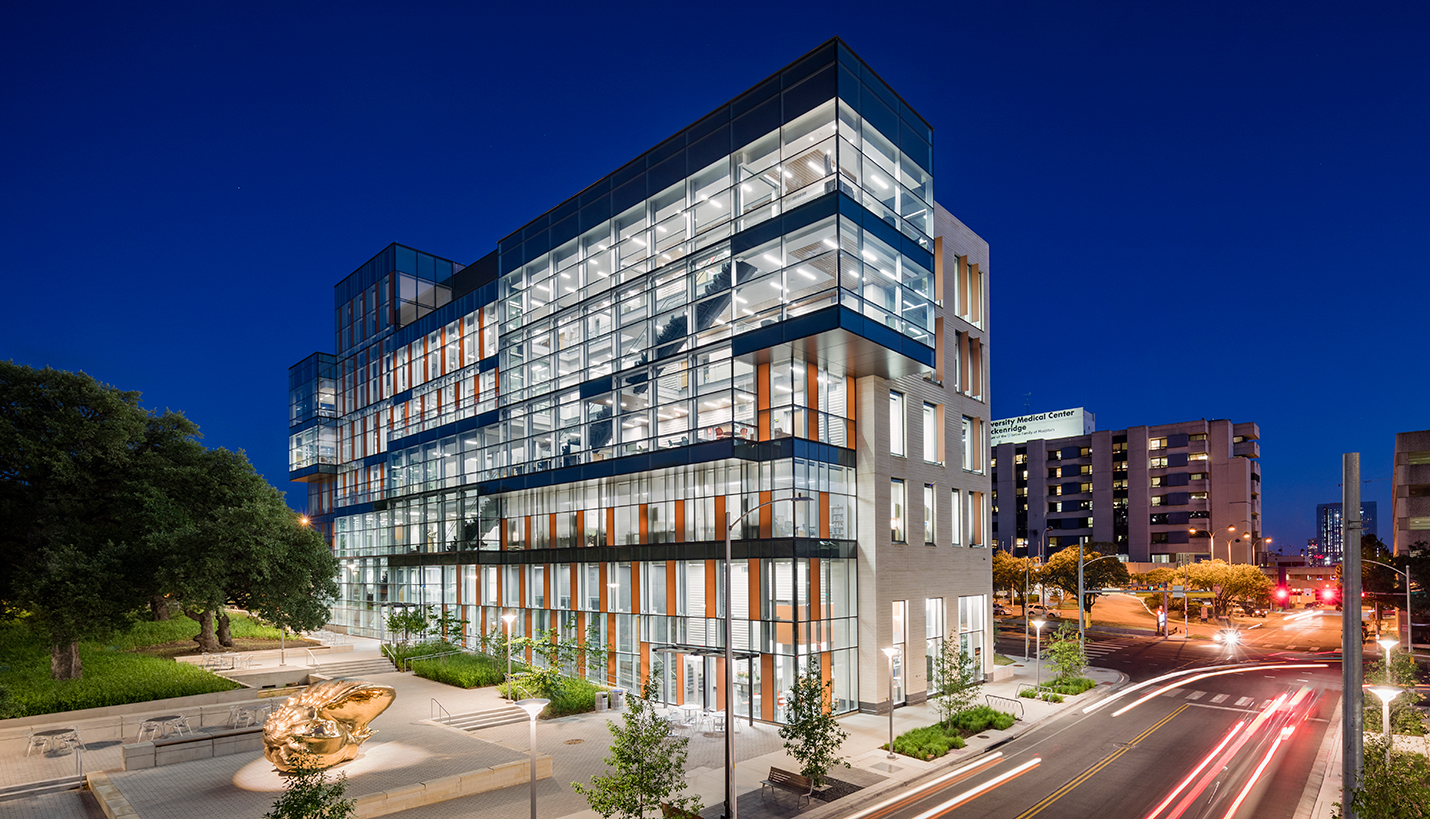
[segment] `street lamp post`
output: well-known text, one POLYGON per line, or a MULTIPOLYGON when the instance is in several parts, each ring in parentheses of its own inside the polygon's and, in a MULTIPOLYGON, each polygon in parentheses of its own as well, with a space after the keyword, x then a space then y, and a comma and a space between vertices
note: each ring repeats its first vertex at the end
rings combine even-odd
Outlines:
POLYGON ((894 659, 897 653, 897 649, 893 647, 886 647, 882 649, 889 661, 889 741, 887 759, 898 759, 894 750, 894 721, 893 717, 894 705, 893 691, 894 671, 894 659))
POLYGON ((1389 767, 1393 740, 1390 718, 1390 703, 1400 693, 1400 689, 1389 686, 1372 686, 1367 689, 1381 699, 1383 707, 1382 715, 1386 738, 1386 745, 1385 762, 1389 767))
POLYGON ((731 582, 732 547, 731 534, 733 527, 755 510, 783 501, 800 502, 814 502, 814 498, 802 494, 787 498, 780 498, 756 505, 733 517, 727 507, 725 514, 724 538, 725 556, 723 575, 724 615, 724 695, 725 717, 724 739, 725 743, 725 808, 724 819, 737 819, 737 809, 735 763, 735 752, 732 734, 735 720, 733 710, 734 669, 731 582))
POLYGON ((1037 631, 1037 645, 1036 678, 1035 689, 1041 688, 1041 628, 1045 625, 1046 621, 1039 619, 1032 622, 1037 631))
MULTIPOLYGON (((1078 598, 1077 602, 1079 617, 1079 646, 1085 650, 1084 600, 1086 595, 1084 584, 1084 556, 1083 545, 1080 539, 1078 547, 1079 552, 1078 571, 1078 598)), ((1103 560, 1117 558, 1116 553, 1099 557, 1086 563, 1095 563, 1103 560)))
POLYGON ((1398 644, 1398 640, 1383 638, 1376 641, 1382 648, 1382 656, 1386 666, 1386 681, 1387 685, 1393 685, 1394 681, 1392 678, 1390 662, 1390 652, 1393 647, 1398 644))
POLYGON ((506 626, 507 672, 507 698, 510 700, 514 699, 514 687, 512 683, 512 662, 511 631, 513 622, 516 618, 516 614, 511 611, 502 615, 501 619, 503 620, 506 626))
POLYGON ((1408 564, 1403 571, 1382 562, 1368 559, 1361 557, 1361 563, 1372 563, 1389 569, 1398 575, 1403 574, 1405 578, 1406 599, 1405 616, 1407 629, 1406 634, 1406 651, 1413 654, 1413 643, 1411 631, 1413 627, 1410 605, 1411 598, 1410 589, 1410 576, 1408 564))
POLYGON ((530 725, 530 819, 536 819, 536 789, 537 775, 535 742, 536 744, 536 720, 537 716, 551 700, 543 698, 526 698, 515 703, 529 714, 530 725))
MULTIPOLYGON (((1195 534, 1199 531, 1205 532, 1208 536, 1210 544, 1211 559, 1215 561, 1215 542, 1216 530, 1208 529, 1203 529, 1199 530, 1193 527, 1188 530, 1190 534, 1195 534)), ((1227 536, 1227 562, 1229 565, 1232 561, 1231 548, 1231 537, 1227 536)), ((1236 527, 1233 525, 1226 528, 1226 532, 1234 532, 1236 527)))

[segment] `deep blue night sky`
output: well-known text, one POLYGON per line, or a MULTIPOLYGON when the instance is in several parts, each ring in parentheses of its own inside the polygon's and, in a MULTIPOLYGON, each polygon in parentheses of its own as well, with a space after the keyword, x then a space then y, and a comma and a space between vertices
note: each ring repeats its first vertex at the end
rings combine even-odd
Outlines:
POLYGON ((1261 424, 1266 533, 1293 547, 1313 535, 1314 504, 1338 500, 1340 453, 1361 451, 1367 499, 1380 502, 1383 538, 1390 536, 1389 480, 1394 432, 1430 427, 1423 353, 1430 130, 1430 6, 1419 3, 1007 3, 711 5, 688 4, 495 4, 238 3, 108 4, 18 3, 5 11, 0 238, 7 249, 0 358, 86 372, 199 422, 209 444, 241 449, 300 507, 303 487, 286 483, 286 367, 315 350, 333 351, 331 286, 393 240, 468 264, 490 251, 501 237, 832 36, 839 35, 935 126, 936 198, 991 243, 993 417, 1083 405, 1103 429, 1216 416, 1261 424))

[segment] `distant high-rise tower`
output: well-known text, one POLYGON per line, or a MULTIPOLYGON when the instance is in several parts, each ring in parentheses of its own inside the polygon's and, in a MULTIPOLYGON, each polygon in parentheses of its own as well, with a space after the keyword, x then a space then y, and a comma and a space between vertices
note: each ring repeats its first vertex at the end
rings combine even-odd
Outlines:
MULTIPOLYGON (((1313 558, 1311 562, 1321 565, 1336 565, 1341 563, 1343 553, 1342 530, 1342 503, 1329 503, 1317 505, 1316 517, 1317 525, 1317 540, 1321 547, 1320 558, 1313 558)), ((1374 501, 1361 502, 1362 535, 1377 536, 1377 506, 1374 501)))

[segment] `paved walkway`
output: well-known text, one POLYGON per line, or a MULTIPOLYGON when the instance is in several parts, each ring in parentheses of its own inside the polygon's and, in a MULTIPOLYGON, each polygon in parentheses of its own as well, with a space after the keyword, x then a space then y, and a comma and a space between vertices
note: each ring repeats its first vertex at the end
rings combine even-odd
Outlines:
MULTIPOLYGON (((398 701, 373 724, 378 734, 366 744, 362 758, 342 767, 349 778, 350 797, 520 759, 528 755, 528 724, 517 724, 465 732, 433 722, 434 700, 453 715, 494 708, 504 703, 492 688, 465 691, 402 673, 371 675, 369 680, 398 688, 398 701)), ((268 811, 281 782, 259 753, 207 759, 147 770, 121 771, 118 741, 84 754, 85 770, 111 770, 111 780, 143 819, 177 819, 200 815, 207 819, 250 818, 268 811)), ((1021 699, 1025 718, 1006 731, 989 731, 970 741, 967 747, 932 763, 903 757, 890 761, 880 747, 889 737, 889 716, 850 714, 839 719, 849 737, 842 751, 853 767, 835 769, 831 776, 865 787, 859 794, 827 805, 817 802, 797 813, 804 818, 847 813, 855 803, 976 755, 991 744, 1027 730, 1067 709, 1080 706, 1122 679, 1118 672, 1092 668, 1087 673, 1103 686, 1059 705, 1021 699)), ((608 719, 620 719, 619 713, 577 715, 537 724, 537 752, 553 756, 554 777, 538 782, 538 811, 544 817, 595 818, 571 785, 603 772, 609 740, 608 719)), ((792 799, 761 800, 759 784, 771 766, 798 769, 785 753, 775 725, 742 723, 735 735, 739 810, 749 818, 795 816, 792 799)), ((719 816, 724 789, 723 734, 697 732, 691 736, 687 763, 690 788, 707 806, 705 816, 719 816)), ((520 786, 403 811, 403 819, 440 819, 484 815, 500 817, 525 813, 529 791, 520 786)), ((88 794, 57 795, 52 809, 25 807, 26 799, 0 803, 0 819, 27 819, 32 816, 88 818, 93 813, 88 794)), ((25 759, 23 744, 0 753, 0 770, 25 769, 29 780, 74 774, 76 761, 70 756, 25 759)), ((1017 662, 1011 677, 983 686, 984 693, 1015 698, 1018 686, 1034 681, 1034 663, 1017 662)), ((936 712, 927 703, 895 709, 894 733, 936 722, 936 712)), ((377 656, 376 642, 357 640, 353 652, 318 658, 320 665, 377 656)))

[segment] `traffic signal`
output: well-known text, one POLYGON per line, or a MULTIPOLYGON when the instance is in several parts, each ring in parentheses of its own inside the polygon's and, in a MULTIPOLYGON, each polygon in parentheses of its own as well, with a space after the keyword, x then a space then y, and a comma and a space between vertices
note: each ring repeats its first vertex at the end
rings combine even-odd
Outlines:
POLYGON ((1336 593, 1333 588, 1327 587, 1322 590, 1322 598, 1323 602, 1328 603, 1334 602, 1336 598, 1336 593))
POLYGON ((1276 596, 1279 601, 1285 601, 1288 597, 1289 593, 1287 589, 1283 587, 1276 589, 1276 596))

